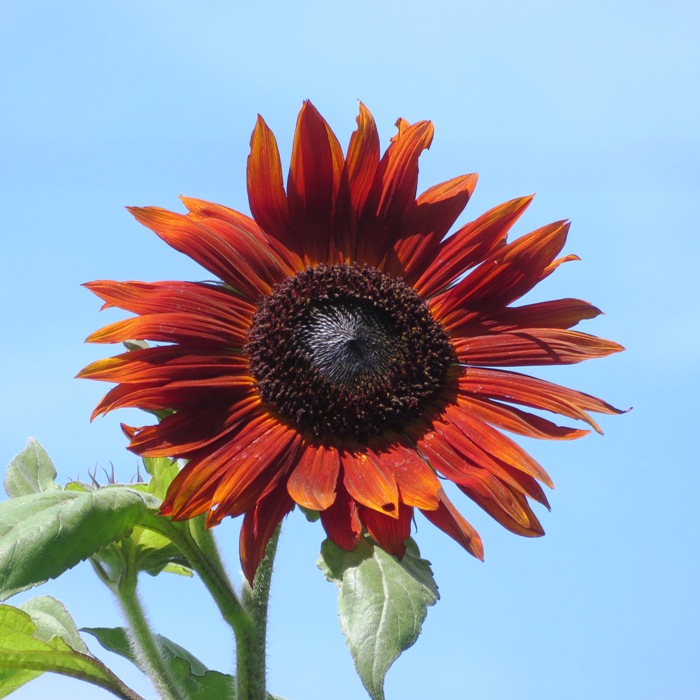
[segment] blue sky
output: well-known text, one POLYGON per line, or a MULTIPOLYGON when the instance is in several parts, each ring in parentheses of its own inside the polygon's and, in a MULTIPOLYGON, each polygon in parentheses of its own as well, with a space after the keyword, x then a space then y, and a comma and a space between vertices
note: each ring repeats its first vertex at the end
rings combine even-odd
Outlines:
MULTIPOLYGON (((117 426, 129 412, 87 422, 105 387, 72 379, 79 369, 109 349, 83 345, 85 336, 117 315, 98 314, 99 302, 78 285, 92 279, 202 279, 203 272, 131 219, 123 205, 178 207, 179 193, 217 201, 246 211, 245 160, 256 113, 261 113, 278 137, 284 163, 288 162, 294 123, 302 99, 311 99, 346 145, 361 100, 373 111, 385 146, 397 117, 434 120, 437 136, 421 162, 421 189, 465 172, 480 172, 479 185, 462 221, 514 196, 539 193, 516 229, 517 235, 562 217, 574 221, 566 250, 583 259, 564 266, 536 292, 542 298, 577 295, 607 311, 582 329, 620 341, 629 351, 602 361, 547 371, 542 375, 635 409, 622 417, 602 419, 605 436, 558 444, 526 443, 555 479, 551 513, 541 513, 547 537, 526 541, 504 531, 464 499, 459 505, 485 539, 486 561, 481 565, 423 520, 416 537, 423 555, 432 561, 443 599, 429 613, 422 638, 387 675, 387 698, 439 697, 540 700, 696 698, 700 692, 697 527, 698 458, 695 443, 699 373, 697 200, 700 183, 699 6, 694 0, 666 2, 514 0, 299 2, 78 1, 65 3, 4 1, 0 26, 0 57, 5 68, 0 86, 0 199, 3 203, 3 266, 0 278, 0 313, 3 319, 0 463, 6 464, 35 435, 54 458, 62 482, 113 465, 119 479, 128 480, 137 468, 117 426)), ((292 700, 350 700, 364 697, 338 627, 334 589, 314 567, 323 531, 294 513, 286 522, 274 581, 270 616, 269 689, 292 700)), ((194 580, 144 578, 141 588, 155 626, 220 671, 230 670, 230 639, 194 580)), ((42 590, 63 599, 81 627, 119 624, 115 606, 84 564, 42 590)), ((46 676, 13 695, 19 699, 112 697, 76 681, 46 676)), ((233 574, 238 571, 236 523, 225 523, 218 532, 233 574)), ((128 683, 149 698, 155 695, 125 664, 108 659, 128 683)))

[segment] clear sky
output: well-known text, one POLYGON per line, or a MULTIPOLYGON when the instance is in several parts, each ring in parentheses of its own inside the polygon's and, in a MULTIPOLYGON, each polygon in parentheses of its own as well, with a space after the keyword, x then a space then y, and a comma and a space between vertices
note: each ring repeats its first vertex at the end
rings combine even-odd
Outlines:
MULTIPOLYGON (((431 560, 443 599, 429 612, 422 637, 388 672, 387 699, 435 697, 540 700, 696 699, 700 694, 698 508, 700 461, 697 448, 699 239, 697 218, 700 184, 700 3, 688 1, 435 0, 276 1, 92 0, 66 2, 3 0, 0 22, 0 198, 2 210, 0 463, 5 464, 35 435, 54 458, 61 483, 104 467, 127 481, 136 470, 136 458, 126 451, 118 423, 134 417, 124 411, 89 424, 88 417, 106 386, 72 379, 78 370, 110 349, 83 345, 83 338, 118 315, 98 312, 99 302, 78 285, 93 279, 200 279, 206 274, 130 218, 123 205, 155 205, 178 209, 179 193, 214 200, 246 211, 245 160, 255 117, 260 112, 276 134, 286 164, 301 100, 311 99, 346 145, 361 100, 373 111, 385 146, 397 117, 434 120, 435 142, 421 160, 421 188, 475 170, 481 179, 463 222, 508 199, 537 191, 536 200, 516 228, 518 235, 561 217, 574 221, 566 252, 579 254, 583 262, 566 264, 544 284, 539 297, 579 296, 607 312, 582 329, 621 342, 629 351, 610 358, 542 374, 634 411, 601 420, 606 434, 567 444, 526 443, 555 480, 551 513, 541 512, 546 537, 531 541, 508 534, 464 498, 458 503, 485 539, 486 561, 480 564, 422 519, 416 536, 423 556, 431 560)), ((314 567, 323 531, 295 512, 286 520, 273 587, 270 618, 269 689, 292 700, 352 700, 364 697, 337 623, 335 590, 314 567)), ((193 580, 145 577, 142 591, 155 626, 217 670, 231 671, 229 634, 193 580)), ((63 599, 81 627, 120 624, 114 603, 85 564, 40 590, 63 599)), ((76 681, 44 675, 12 697, 90 700, 112 696, 76 681)), ((218 531, 232 571, 238 576, 236 523, 225 523, 218 531)), ((112 666, 145 697, 155 694, 124 662, 112 666)))

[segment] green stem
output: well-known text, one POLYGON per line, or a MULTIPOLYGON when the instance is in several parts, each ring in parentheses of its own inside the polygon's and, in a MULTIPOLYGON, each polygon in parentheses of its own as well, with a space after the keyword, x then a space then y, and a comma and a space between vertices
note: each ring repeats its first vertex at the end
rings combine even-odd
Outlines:
POLYGON ((222 578, 228 580, 223 562, 221 556, 211 529, 205 527, 205 520, 203 516, 199 516, 188 521, 190 533, 194 542, 198 545, 207 561, 217 570, 219 571, 222 578))
POLYGON ((190 565, 198 574, 214 599, 224 620, 231 626, 237 638, 247 630, 253 628, 253 621, 240 602, 224 570, 217 552, 215 556, 207 555, 189 531, 183 527, 173 524, 167 530, 168 537, 177 545, 187 559, 190 565))
POLYGON ((156 687, 160 696, 167 700, 187 700, 185 696, 173 677, 165 661, 156 639, 151 629, 136 590, 137 574, 133 566, 127 565, 118 586, 118 598, 128 623, 132 645, 136 655, 156 687))
POLYGON ((211 533, 207 531, 200 519, 193 519, 186 525, 162 519, 159 523, 160 531, 167 535, 179 548, 211 594, 222 616, 234 631, 236 642, 236 680, 237 700, 266 700, 265 678, 267 613, 273 564, 280 532, 279 526, 267 546, 266 553, 258 569, 252 589, 246 582, 243 588, 243 604, 236 594, 223 566, 219 553, 211 533))
POLYGON ((251 616, 254 623, 254 633, 242 644, 237 644, 237 698, 248 700, 263 700, 267 697, 266 690, 266 635, 268 608, 272 573, 281 527, 278 526, 268 544, 265 555, 256 572, 252 588, 244 581, 243 596, 245 607, 251 616))
POLYGON ((41 660, 34 663, 29 662, 22 665, 22 668, 39 671, 49 671, 89 683, 110 692, 122 700, 145 700, 143 697, 130 688, 99 660, 88 655, 89 663, 100 671, 103 677, 98 677, 75 667, 72 659, 65 664, 57 663, 47 667, 45 661, 41 660))

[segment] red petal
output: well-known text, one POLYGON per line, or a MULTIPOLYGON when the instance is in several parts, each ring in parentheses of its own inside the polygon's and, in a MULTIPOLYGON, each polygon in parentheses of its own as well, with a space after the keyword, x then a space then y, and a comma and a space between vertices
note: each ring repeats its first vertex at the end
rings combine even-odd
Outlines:
POLYGON ((604 357, 624 349, 621 345, 591 335, 569 330, 542 328, 529 328, 511 332, 494 333, 455 339, 452 343, 460 363, 472 366, 528 366, 577 363, 589 359, 604 357))
POLYGON ((378 215, 390 222, 400 222, 407 211, 415 206, 418 177, 418 160, 423 150, 429 148, 435 131, 430 121, 422 121, 403 128, 386 152, 382 160, 382 189, 377 211, 378 215))
POLYGON ((472 222, 468 223, 443 242, 435 259, 414 285, 423 297, 431 296, 446 288, 468 269, 481 262, 495 250, 504 244, 509 230, 531 203, 532 196, 511 200, 490 210, 472 222))
POLYGON ((517 534, 528 537, 538 537, 544 535, 544 530, 529 505, 524 495, 506 485, 487 471, 483 470, 475 473, 470 485, 460 484, 459 488, 502 525, 507 529, 517 534))
POLYGON ((523 493, 548 506, 545 495, 538 483, 530 476, 510 466, 501 459, 482 450, 452 424, 437 424, 434 433, 427 433, 419 443, 420 448, 435 469, 457 485, 466 486, 471 485, 474 479, 483 471, 487 471, 506 485, 523 493))
POLYGON ((624 412, 593 396, 533 377, 509 371, 483 368, 470 368, 458 381, 460 391, 469 396, 475 396, 515 403, 553 412, 572 418, 585 421, 598 432, 602 432, 594 420, 588 415, 587 410, 608 414, 619 414, 624 412))
POLYGON ((423 121, 401 128, 383 156, 359 224, 360 235, 357 242, 357 262, 378 266, 392 246, 401 236, 406 234, 405 221, 415 212, 418 175, 418 159, 422 151, 430 146, 433 135, 433 124, 428 121, 423 121))
POLYGON ((476 311, 472 312, 465 309, 461 317, 454 314, 448 328, 454 337, 462 335, 467 336, 478 335, 487 332, 498 332, 534 328, 553 328, 568 329, 576 325, 582 320, 594 318, 602 313, 598 308, 584 301, 571 298, 565 298, 519 306, 503 308, 487 314, 476 311))
MULTIPOLYGON (((208 385, 211 379, 215 385, 220 380, 231 385, 238 385, 241 379, 245 380, 249 367, 247 358, 240 353, 232 351, 225 352, 218 349, 199 349, 195 352, 190 349, 173 346, 161 346, 131 351, 97 361, 84 368, 77 376, 96 380, 126 383, 177 383, 181 386, 208 385)), ((248 377, 247 383, 253 381, 248 377)))
POLYGON ((438 317, 448 326, 451 321, 450 314, 456 309, 464 308, 489 310, 506 306, 527 292, 547 274, 546 269, 564 245, 569 227, 569 222, 560 221, 541 228, 517 239, 497 251, 462 280, 445 292, 432 300, 431 307, 436 310, 438 317))
POLYGON ((252 586, 257 569, 265 554, 268 543, 282 519, 293 509, 294 503, 282 485, 257 504, 255 508, 245 514, 240 532, 239 549, 241 565, 247 580, 252 586))
POLYGON ((357 510, 358 506, 354 499, 350 496, 341 481, 338 482, 336 498, 332 505, 320 513, 321 522, 329 538, 339 547, 347 551, 353 550, 359 540, 362 531, 362 527, 357 510))
POLYGON ((249 323, 255 311, 255 306, 244 300, 225 287, 196 282, 165 281, 152 283, 99 280, 84 284, 85 287, 105 301, 103 308, 115 306, 137 314, 162 313, 177 311, 188 313, 201 313, 205 307, 207 317, 213 317, 223 322, 229 322, 233 325, 249 323))
POLYGON ((163 505, 174 518, 179 520, 193 517, 215 505, 214 496, 221 480, 231 476, 233 460, 251 445, 265 436, 269 430, 277 425, 267 414, 261 413, 247 421, 236 434, 203 450, 187 464, 172 482, 163 505))
POLYGON ((438 246, 468 202, 474 190, 478 177, 475 173, 458 177, 430 188, 418 198, 412 219, 405 225, 410 234, 399 239, 394 248, 397 261, 395 274, 403 276, 408 284, 413 284, 425 271, 429 263, 436 255, 438 246))
POLYGON ((452 504, 442 489, 439 495, 439 504, 436 510, 422 510, 423 515, 434 525, 447 534, 474 556, 483 561, 484 557, 482 540, 476 531, 452 504))
POLYGON ((380 147, 379 138, 374 120, 368 109, 360 102, 357 120, 358 129, 352 134, 348 148, 346 166, 352 209, 356 217, 360 215, 369 194, 380 160, 380 147))
POLYGON ((271 250, 242 228, 237 230, 219 219, 210 219, 206 225, 187 216, 154 207, 140 208, 133 207, 128 210, 142 223, 153 231, 173 248, 187 255, 239 292, 254 302, 261 296, 268 294, 274 284, 285 277, 280 261, 274 257, 271 250))
POLYGON ((229 469, 217 488, 212 500, 216 507, 207 514, 207 525, 219 524, 225 516, 235 517, 251 509, 262 496, 274 489, 281 479, 287 475, 297 461, 301 439, 298 433, 281 424, 277 424, 269 428, 263 436, 252 442, 229 461, 229 469))
POLYGON ((239 273, 259 279, 255 286, 269 288, 282 281, 299 269, 299 262, 295 268, 293 262, 296 258, 290 257, 289 252, 278 244, 277 248, 283 251, 283 256, 278 255, 271 242, 275 240, 264 235, 254 220, 235 212, 236 216, 230 220, 225 220, 215 217, 189 216, 220 236, 236 254, 236 262, 239 273))
POLYGON ((351 137, 341 181, 334 224, 335 244, 339 257, 339 262, 353 262, 356 258, 356 245, 357 223, 364 208, 380 162, 380 149, 379 138, 373 116, 361 102, 357 121, 358 127, 351 137))
POLYGON ((331 506, 335 500, 336 494, 336 487, 340 466, 339 454, 333 446, 307 445, 288 481, 288 491, 295 502, 304 507, 314 510, 321 511, 331 506))
POLYGON ((338 192, 344 161, 342 150, 335 136, 328 125, 311 103, 307 101, 303 105, 298 117, 293 147, 288 183, 288 199, 292 228, 299 247, 297 251, 309 265, 328 261, 332 236, 333 208, 338 192))
POLYGON ((373 509, 360 506, 359 510, 360 518, 368 533, 383 550, 401 559, 405 552, 406 546, 405 542, 410 535, 410 528, 412 520, 413 509, 401 503, 397 517, 392 517, 373 509))
POLYGON ((547 505, 547 501, 539 485, 527 475, 519 474, 505 465, 479 456, 451 425, 447 424, 437 433, 427 433, 420 444, 420 448, 435 467, 499 522, 509 529, 523 535, 532 536, 542 534, 542 529, 527 503, 524 492, 547 505), (469 456, 470 452, 476 456, 476 462, 469 456))
POLYGON ((189 459, 213 443, 225 439, 233 432, 237 430, 254 415, 259 412, 260 399, 256 396, 248 396, 230 406, 217 404, 199 406, 194 409, 184 409, 166 417, 157 424, 136 429, 131 432, 129 450, 145 457, 173 457, 189 459))
POLYGON ((543 482, 552 488, 553 484, 548 474, 530 455, 512 440, 471 414, 460 405, 449 405, 446 410, 446 417, 467 437, 484 451, 496 459, 502 461, 516 469, 543 482))
POLYGON ((517 434, 529 437, 543 439, 575 439, 587 435, 590 431, 559 426, 539 416, 521 410, 515 407, 502 404, 483 398, 461 396, 459 402, 468 412, 476 416, 485 422, 517 434))
POLYGON ((273 251, 282 268, 294 271, 302 270, 305 266, 300 256, 291 248, 278 238, 262 230, 258 222, 239 212, 219 204, 212 203, 202 200, 181 196, 180 198, 189 210, 188 216, 194 220, 204 222, 218 219, 233 226, 237 229, 242 228, 252 235, 269 250, 273 251))
POLYGON ((274 135, 268 127, 262 117, 258 116, 255 128, 251 137, 251 152, 248 159, 247 170, 247 184, 250 209, 256 221, 264 231, 283 243, 287 248, 294 249, 296 244, 291 233, 291 226, 287 199, 284 188, 280 156, 274 135))

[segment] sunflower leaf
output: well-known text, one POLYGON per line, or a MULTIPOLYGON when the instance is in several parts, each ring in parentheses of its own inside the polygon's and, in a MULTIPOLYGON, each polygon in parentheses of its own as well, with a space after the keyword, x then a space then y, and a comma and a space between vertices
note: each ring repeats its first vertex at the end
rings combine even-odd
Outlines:
POLYGON ((0 503, 0 600, 56 577, 111 543, 128 535, 145 514, 147 510, 146 494, 141 494, 128 487, 117 486, 97 489, 93 491, 65 491, 59 489, 24 495, 0 503))
POLYGON ((36 637, 48 642, 54 637, 59 636, 75 651, 86 654, 91 653, 81 637, 76 625, 68 611, 60 601, 51 596, 36 596, 19 605, 18 608, 30 615, 37 628, 36 637))
POLYGON ((79 678, 114 692, 122 697, 126 686, 96 658, 91 655, 81 638, 73 621, 63 605, 56 599, 46 596, 41 596, 28 601, 19 608, 0 604, 0 698, 5 697, 29 681, 48 671, 79 678))
POLYGON ((367 538, 363 538, 352 552, 344 551, 327 539, 323 543, 319 565, 328 580, 339 586, 339 612, 340 624, 358 673, 369 695, 375 700, 384 700, 383 684, 388 669, 403 651, 415 643, 420 633, 428 608, 438 600, 439 594, 428 561, 420 558, 418 547, 412 540, 408 540, 406 553, 401 561, 383 551, 367 538))
MULTIPOLYGON (((210 670, 195 657, 176 643, 161 635, 155 635, 166 662, 170 667, 180 686, 187 692, 187 697, 191 700, 209 700, 213 698, 235 698, 234 681, 232 676, 210 670)), ((137 656, 133 654, 125 628, 83 628, 83 631, 93 635, 104 648, 127 659, 146 672, 137 656)))
POLYGON ((10 498, 14 498, 25 495, 53 490, 59 488, 55 483, 57 472, 51 460, 46 452, 36 439, 30 438, 26 446, 10 463, 7 469, 4 481, 5 490, 10 498))
POLYGON ((146 470, 151 477, 148 486, 148 491, 162 500, 165 496, 168 488, 180 469, 179 468, 177 462, 168 458, 144 458, 144 465, 146 470))

